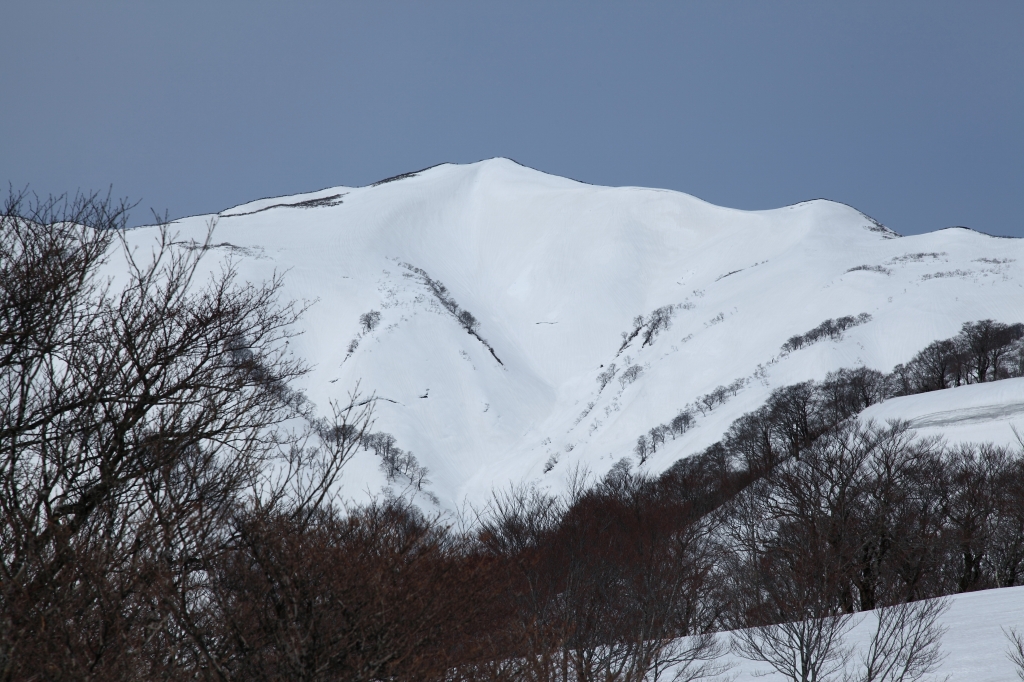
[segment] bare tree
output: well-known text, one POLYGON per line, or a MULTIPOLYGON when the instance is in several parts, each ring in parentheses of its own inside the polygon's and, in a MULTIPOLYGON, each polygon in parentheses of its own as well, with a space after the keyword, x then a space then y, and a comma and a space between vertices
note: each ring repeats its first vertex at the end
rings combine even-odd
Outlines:
POLYGON ((672 419, 669 426, 674 439, 675 436, 683 433, 689 429, 693 424, 694 420, 692 412, 688 410, 682 410, 672 419))
POLYGON ((1003 630, 1004 634, 1009 642, 1009 647, 1006 653, 1007 657, 1014 666, 1018 679, 1024 682, 1024 634, 1012 627, 1008 630, 1003 630))
MULTIPOLYGON (((843 639, 856 622, 846 587, 851 567, 850 537, 847 511, 856 496, 854 482, 860 463, 859 459, 829 456, 847 452, 841 447, 807 453, 800 461, 792 459, 777 466, 735 498, 726 510, 725 534, 728 538, 726 572, 731 584, 732 608, 726 619, 734 632, 732 640, 734 651, 742 657, 766 664, 793 682, 824 682, 838 677, 845 669, 852 652, 843 639)), ((835 438, 835 445, 846 444, 846 437, 835 438)))
POLYGON ((941 640, 945 630, 937 621, 950 605, 945 598, 894 605, 880 609, 875 613, 876 624, 867 647, 858 657, 858 665, 850 667, 854 650, 843 640, 860 619, 846 613, 820 618, 778 623, 742 630, 733 634, 733 647, 737 654, 751 660, 766 663, 793 682, 823 682, 830 679, 841 679, 853 682, 916 682, 935 670, 944 658, 941 649, 941 640))
POLYGON ((550 550, 550 541, 566 508, 564 501, 524 486, 495 494, 487 509, 478 515, 480 541, 485 550, 496 559, 499 567, 498 584, 502 591, 502 599, 509 610, 493 642, 497 653, 493 658, 508 661, 507 666, 490 667, 491 673, 501 673, 501 677, 538 682, 559 679, 559 672, 564 670, 562 652, 573 627, 563 616, 564 601, 558 596, 569 586, 563 581, 561 557, 550 550))
POLYGON ((469 331, 472 332, 476 330, 479 326, 479 321, 468 311, 462 310, 458 313, 457 318, 460 324, 469 331))
POLYGON ((653 450, 650 442, 646 435, 640 435, 638 438, 633 451, 637 456, 641 465, 645 463, 649 455, 653 450))
POLYGON ((496 498, 482 525, 482 540, 508 571, 505 585, 512 598, 506 641, 515 644, 505 652, 505 660, 519 660, 518 679, 593 682, 640 682, 644 680, 673 680, 684 682, 712 677, 724 669, 718 662, 725 648, 711 632, 718 614, 705 589, 714 561, 706 527, 684 521, 683 511, 646 479, 621 466, 593 488, 575 481, 566 500, 556 500, 532 491, 518 490, 496 498))
POLYGON ((785 448, 780 435, 781 426, 768 406, 763 406, 733 421, 722 442, 726 448, 741 460, 748 471, 761 475, 768 473, 785 456, 785 448))
POLYGON ((380 311, 372 310, 361 315, 359 321, 363 332, 366 333, 374 330, 379 324, 381 317, 380 311))
POLYGON ((202 565, 206 550, 223 545, 227 521, 246 491, 256 492, 269 462, 288 450, 287 433, 279 428, 289 418, 307 413, 303 399, 287 383, 305 370, 302 364, 289 358, 285 345, 300 309, 279 303, 280 278, 261 285, 238 282, 230 262, 202 284, 198 267, 211 242, 178 246, 168 229, 160 230, 151 257, 141 258, 121 241, 128 269, 122 289, 113 290, 97 280, 97 272, 121 234, 126 207, 92 195, 70 201, 30 201, 25 195, 12 195, 0 219, 0 519, 0 680, 62 674, 82 680, 162 676, 189 664, 192 621, 179 619, 171 597, 180 595, 196 604, 203 600, 202 565))
POLYGON ((675 309, 675 305, 669 305, 658 308, 651 312, 644 322, 644 339, 641 347, 652 345, 654 340, 659 333, 670 328, 672 314, 675 309))
POLYGON ((656 452, 658 444, 664 444, 665 440, 665 433, 668 429, 663 426, 658 426, 651 429, 649 433, 652 453, 656 452))
POLYGON ((824 682, 841 678, 852 655, 852 649, 844 643, 844 638, 855 623, 850 614, 839 614, 818 618, 779 623, 741 630, 733 634, 733 650, 740 656, 749 660, 766 664, 790 681, 797 682, 824 682))
POLYGON ((991 586, 986 566, 995 533, 1004 490, 999 485, 1005 473, 1010 467, 1011 454, 1005 449, 988 444, 974 445, 959 444, 947 453, 937 481, 937 495, 941 501, 946 535, 950 544, 948 565, 950 575, 956 580, 953 588, 959 593, 991 586))
POLYGON ((998 499, 999 504, 995 521, 992 528, 990 548, 986 560, 995 582, 998 587, 1016 586, 1024 582, 1024 449, 1018 449, 1003 471, 995 473, 995 484, 999 492, 998 499))
POLYGON ((826 430, 826 426, 821 422, 818 404, 820 397, 813 382, 808 381, 774 390, 768 402, 768 408, 776 425, 776 432, 781 436, 780 440, 785 444, 788 456, 799 457, 801 451, 810 446, 820 434, 826 430))
POLYGON ((798 550, 776 537, 787 535, 779 520, 765 505, 771 493, 771 487, 759 482, 749 487, 741 499, 734 501, 728 532, 733 548, 726 570, 731 581, 731 610, 726 614, 726 622, 732 630, 732 648, 737 655, 752 661, 765 664, 793 682, 824 682, 836 678, 844 671, 852 651, 844 642, 845 635, 856 623, 854 615, 842 609, 835 590, 836 564, 827 544, 801 535, 799 542, 806 545, 798 550))
POLYGON ((972 323, 964 323, 959 337, 970 360, 974 381, 979 383, 1000 378, 999 373, 1002 358, 1012 343, 1024 335, 1024 324, 1008 325, 987 319, 972 323))
POLYGON ((307 520, 285 510, 246 516, 237 523, 238 541, 213 567, 213 578, 223 630, 210 640, 211 647, 227 644, 219 667, 227 679, 266 681, 311 680, 440 679, 457 667, 477 662, 477 644, 492 595, 485 564, 471 562, 459 537, 404 503, 392 500, 340 514, 337 509, 321 508, 307 520))
POLYGON ((944 657, 941 651, 941 641, 946 629, 939 624, 939 617, 949 609, 949 599, 932 599, 880 608, 875 615, 877 621, 869 645, 860 657, 861 667, 852 680, 858 682, 915 682, 936 669, 944 657))
POLYGON ((617 371, 615 363, 610 363, 610 365, 602 372, 598 374, 597 381, 599 385, 599 392, 603 390, 614 377, 617 371))
POLYGON ((639 365, 629 365, 622 373, 619 377, 620 386, 624 389, 626 385, 633 383, 643 372, 643 368, 639 365))

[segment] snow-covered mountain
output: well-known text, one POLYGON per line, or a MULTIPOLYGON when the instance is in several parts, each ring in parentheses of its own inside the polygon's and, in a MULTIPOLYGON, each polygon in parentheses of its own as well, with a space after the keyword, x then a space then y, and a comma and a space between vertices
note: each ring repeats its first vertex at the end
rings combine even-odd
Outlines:
MULTIPOLYGON (((361 188, 338 187, 303 195, 252 202, 212 216, 195 216, 174 223, 180 239, 202 239, 212 219, 219 253, 236 258, 242 276, 257 281, 285 271, 286 296, 317 301, 304 318, 294 351, 316 366, 299 387, 321 409, 357 385, 379 396, 375 430, 390 433, 429 470, 430 487, 445 507, 481 500, 510 482, 533 481, 557 491, 579 464, 599 476, 632 450, 638 436, 722 385, 717 406, 697 415, 695 428, 659 447, 644 466, 655 472, 715 441, 735 418, 761 404, 773 388, 815 377, 841 367, 866 366, 887 372, 935 339, 954 336, 963 322, 989 318, 1004 322, 1024 321, 1024 243, 956 227, 904 238, 849 206, 821 199, 763 212, 721 208, 682 193, 657 189, 597 187, 545 174, 501 158, 469 165, 444 165, 361 188), (850 316, 853 325, 842 334, 784 353, 785 341, 830 319, 850 316)), ((1001 408, 986 414, 1009 425, 1017 416, 1024 427, 1024 386, 1012 381, 942 393, 1001 408)), ((386 483, 373 452, 362 452, 346 471, 346 494, 377 490, 386 483)), ((957 407, 913 402, 953 400, 916 395, 899 403, 929 415, 957 407)), ((147 227, 131 232, 130 242, 145 247, 155 234, 147 227)), ((889 401, 876 417, 900 416, 898 401, 889 401)))

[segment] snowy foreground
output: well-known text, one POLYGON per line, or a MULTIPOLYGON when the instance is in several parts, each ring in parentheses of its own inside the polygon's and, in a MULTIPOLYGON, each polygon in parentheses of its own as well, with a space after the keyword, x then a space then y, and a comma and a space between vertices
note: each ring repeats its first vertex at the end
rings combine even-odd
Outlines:
MULTIPOLYGON (((940 680, 947 676, 950 682, 1013 682, 1017 680, 1013 664, 1005 657, 1008 644, 1001 628, 1015 627, 1018 631, 1024 628, 1024 587, 1013 587, 962 594, 952 597, 950 609, 941 618, 942 625, 947 629, 942 641, 942 647, 946 657, 932 678, 940 680)), ((765 666, 729 656, 727 662, 735 664, 728 674, 738 681, 757 679, 773 681, 785 679, 775 674, 759 676, 758 672, 767 672, 765 666)), ((849 644, 865 644, 870 636, 873 616, 869 612, 848 637, 849 644)))
MULTIPOLYGON (((1024 242, 954 228, 903 238, 849 206, 820 199, 774 210, 748 212, 717 207, 685 194, 663 190, 595 187, 529 169, 499 158, 466 166, 445 165, 363 189, 340 187, 293 197, 257 201, 211 216, 188 217, 172 225, 181 241, 202 240, 210 221, 216 221, 214 254, 234 258, 243 277, 257 281, 284 271, 287 297, 316 301, 305 317, 293 350, 316 366, 300 387, 321 412, 357 385, 379 397, 375 430, 390 433, 429 470, 429 487, 445 509, 486 500, 493 489, 528 481, 557 492, 577 466, 599 476, 632 451, 636 438, 719 386, 732 386, 727 402, 698 417, 695 428, 659 448, 645 466, 654 473, 716 441, 735 418, 761 404, 773 388, 859 365, 887 371, 936 339, 953 336, 963 322, 989 318, 1008 323, 1024 320, 1024 242), (828 319, 865 314, 871 317, 843 334, 786 354, 781 345, 828 319), (669 325, 646 344, 642 333, 622 347, 636 317, 665 309, 669 325), (430 288, 428 278, 479 323, 472 336, 430 288), (379 323, 367 330, 359 317, 379 311, 379 323), (615 374, 602 390, 597 379, 615 363, 615 374)), ((1024 426, 1024 387, 1019 380, 896 400, 877 409, 877 419, 914 414, 930 432, 954 426, 971 438, 1008 440, 1015 419, 1024 426), (962 399, 973 406, 969 423, 950 415, 962 399)), ((346 495, 358 498, 387 484, 374 453, 365 451, 346 469, 346 495)), ((131 243, 147 251, 155 230, 146 227, 131 232, 131 243)))

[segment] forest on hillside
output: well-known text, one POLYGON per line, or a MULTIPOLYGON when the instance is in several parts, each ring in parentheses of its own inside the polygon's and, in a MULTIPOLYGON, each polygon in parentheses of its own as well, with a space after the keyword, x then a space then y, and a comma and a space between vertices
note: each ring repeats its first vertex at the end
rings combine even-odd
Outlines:
MULTIPOLYGON (((862 423, 859 413, 888 398, 1024 376, 1024 323, 983 320, 965 324, 957 336, 932 343, 889 373, 855 367, 773 391, 766 404, 736 420, 719 442, 653 477, 637 470, 629 452, 600 480, 580 474, 565 496, 550 496, 528 486, 496 490, 489 504, 458 516, 427 513, 401 496, 354 507, 334 495, 347 463, 360 448, 379 451, 383 467, 421 481, 427 471, 373 427, 374 396, 357 390, 319 416, 291 386, 309 367, 287 351, 302 306, 282 299, 280 278, 257 284, 241 280, 228 260, 211 280, 197 274, 211 244, 177 244, 166 227, 155 252, 142 256, 123 247, 126 207, 99 196, 40 200, 13 193, 0 218, 0 680, 451 680, 623 682, 712 679, 726 674, 725 651, 760 662, 797 682, 849 679, 871 682, 924 679, 941 658, 939 618, 950 594, 1024 584, 1024 441, 1016 448, 918 438, 906 423, 862 423), (868 650, 853 654, 843 638, 867 610, 879 615, 868 650), (128 277, 115 285, 100 276, 103 265, 119 247, 129 261, 128 277)), ((653 447, 688 428, 680 417, 642 437, 653 447)), ((1024 676, 1024 639, 1011 631, 1008 641, 1019 651, 1024 676)))

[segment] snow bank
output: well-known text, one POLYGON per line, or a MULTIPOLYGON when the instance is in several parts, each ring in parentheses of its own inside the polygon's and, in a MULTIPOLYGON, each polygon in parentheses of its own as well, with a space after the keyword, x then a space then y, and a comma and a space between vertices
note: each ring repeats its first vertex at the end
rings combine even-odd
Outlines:
MULTIPOLYGON (((947 629, 942 641, 942 649, 947 656, 932 678, 941 679, 946 675, 951 682, 1011 682, 1017 679, 1012 663, 1005 656, 1008 644, 1001 628, 1024 628, 1024 587, 1014 587, 962 594, 952 597, 950 608, 942 617, 940 623, 947 629)), ((765 671, 765 665, 730 657, 726 661, 735 664, 729 673, 736 676, 736 681, 759 679, 773 682, 785 679, 775 673, 758 677, 757 672, 765 671)), ((856 646, 865 646, 870 637, 873 625, 870 612, 848 636, 848 642, 856 646)))
POLYGON ((1024 438, 1024 377, 988 383, 970 385, 916 395, 894 398, 870 407, 861 414, 861 418, 882 421, 893 419, 907 420, 920 437, 943 436, 949 443, 970 442, 989 442, 1016 447, 1024 447, 1017 439, 1014 429, 1024 438))

